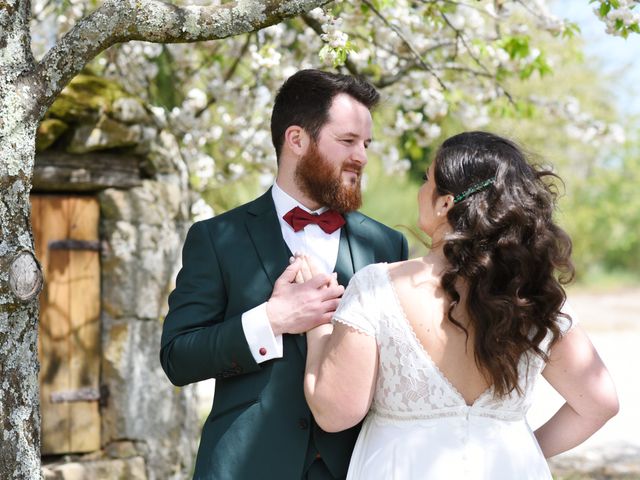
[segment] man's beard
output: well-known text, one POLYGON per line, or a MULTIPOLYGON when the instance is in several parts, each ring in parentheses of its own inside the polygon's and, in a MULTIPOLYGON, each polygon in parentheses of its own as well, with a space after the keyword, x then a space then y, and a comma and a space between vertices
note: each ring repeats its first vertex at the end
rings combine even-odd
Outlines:
POLYGON ((362 205, 361 184, 361 176, 362 166, 358 164, 347 165, 359 175, 349 186, 343 182, 342 174, 345 164, 336 172, 334 167, 318 150, 316 143, 312 141, 306 154, 301 157, 296 168, 294 176, 297 185, 303 193, 319 204, 342 213, 357 210, 362 205))

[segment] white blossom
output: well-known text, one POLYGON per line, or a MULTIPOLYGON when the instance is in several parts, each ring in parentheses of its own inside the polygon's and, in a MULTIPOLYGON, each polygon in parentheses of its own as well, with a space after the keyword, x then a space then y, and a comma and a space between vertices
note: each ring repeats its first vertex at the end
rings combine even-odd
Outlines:
MULTIPOLYGON (((358 2, 333 2, 308 13, 321 27, 320 35, 301 20, 277 24, 250 35, 228 38, 221 42, 163 45, 145 42, 132 42, 115 46, 97 58, 92 67, 102 75, 123 84, 129 92, 152 104, 149 109, 158 128, 171 130, 181 141, 181 152, 198 182, 198 189, 215 188, 219 184, 259 171, 261 181, 267 186, 272 181, 276 166, 269 125, 270 112, 275 94, 284 80, 301 68, 325 66, 329 69, 347 52, 350 65, 376 79, 393 79, 381 91, 387 114, 377 116, 376 137, 385 139, 372 144, 369 154, 383 160, 388 171, 400 171, 408 165, 400 140, 409 136, 420 146, 432 146, 441 136, 440 122, 453 115, 464 128, 480 128, 489 122, 489 105, 503 95, 492 78, 458 73, 467 70, 512 72, 516 76, 544 53, 549 65, 554 58, 532 41, 528 57, 512 60, 495 35, 498 30, 502 38, 528 34, 535 28, 559 33, 565 29, 565 22, 550 14, 547 0, 458 2, 447 5, 446 18, 458 32, 442 21, 441 2, 412 2, 408 0, 384 2, 381 11, 386 23, 370 12, 365 18, 358 2), (175 91, 165 90, 162 100, 152 94, 157 81, 164 75, 169 77, 175 91), (445 91, 432 72, 436 72, 446 85, 445 91)), ((31 0, 37 18, 32 26, 34 51, 38 58, 83 15, 96 7, 87 0, 71 0, 61 16, 57 10, 60 1, 31 0)), ((543 107, 567 122, 567 131, 578 136, 604 142, 620 142, 625 132, 618 126, 600 125, 582 107, 576 99, 538 99, 543 107)), ((613 32, 617 20, 627 27, 637 24, 637 1, 623 0, 602 19, 613 32)), ((220 5, 222 0, 188 0, 193 5, 220 5)))
POLYGON ((197 221, 205 220, 212 217, 214 213, 213 209, 206 203, 204 199, 200 198, 192 204, 191 209, 191 215, 194 222, 197 221))

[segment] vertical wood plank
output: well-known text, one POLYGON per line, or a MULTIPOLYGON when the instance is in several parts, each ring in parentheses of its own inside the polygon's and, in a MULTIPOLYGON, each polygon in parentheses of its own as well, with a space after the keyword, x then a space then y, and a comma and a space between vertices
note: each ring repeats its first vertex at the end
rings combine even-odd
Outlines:
MULTIPOLYGON (((70 345, 69 384, 71 390, 86 388, 99 389, 100 359, 100 277, 99 252, 87 250, 74 250, 69 252, 69 275, 71 299, 70 304, 70 345)), ((99 406, 97 401, 70 403, 70 451, 79 452, 93 451, 100 449, 100 421, 99 406)), ((99 204, 94 197, 70 197, 69 202, 69 238, 76 240, 98 241, 99 204)))
POLYGON ((40 372, 42 431, 42 454, 66 453, 70 451, 70 410, 68 403, 51 403, 51 392, 69 390, 69 337, 70 329, 68 312, 70 307, 69 282, 69 252, 64 250, 51 250, 47 247, 50 241, 66 238, 68 230, 68 216, 67 205, 63 198, 55 196, 42 196, 37 200, 33 218, 36 252, 41 261, 44 270, 45 282, 40 299, 41 309, 39 331, 39 339, 41 366, 40 372))
POLYGON ((99 386, 100 350, 100 285, 99 252, 87 250, 71 250, 49 249, 50 242, 68 239, 98 241, 99 204, 94 197, 47 195, 33 195, 32 200, 32 222, 36 253, 43 266, 45 278, 45 285, 40 298, 41 309, 39 332, 39 339, 42 428, 42 455, 94 451, 100 449, 100 421, 98 401, 88 401, 55 403, 51 402, 51 393, 71 392, 87 387, 98 390, 99 386))

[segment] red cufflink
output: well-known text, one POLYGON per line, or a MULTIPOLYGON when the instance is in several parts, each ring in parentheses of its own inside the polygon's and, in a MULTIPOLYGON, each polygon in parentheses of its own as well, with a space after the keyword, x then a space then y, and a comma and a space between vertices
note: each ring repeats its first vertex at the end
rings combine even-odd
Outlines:
POLYGON ((262 346, 259 350, 259 354, 262 356, 265 356, 267 353, 267 349, 263 347, 262 346))

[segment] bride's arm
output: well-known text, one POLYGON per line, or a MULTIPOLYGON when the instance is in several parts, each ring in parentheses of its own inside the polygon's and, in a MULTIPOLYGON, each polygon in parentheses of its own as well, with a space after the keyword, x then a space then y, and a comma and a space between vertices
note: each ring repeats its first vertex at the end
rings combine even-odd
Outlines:
POLYGON ((549 382, 567 401, 548 422, 535 431, 535 435, 546 458, 548 458, 570 449, 582 443, 605 424, 611 418, 619 411, 618 399, 613 382, 609 373, 586 334, 580 327, 573 328, 552 347, 548 364, 543 371, 543 375, 549 382))
POLYGON ((307 333, 307 359, 304 386, 305 396, 316 421, 321 428, 328 432, 340 431, 354 426, 364 418, 370 407, 377 373, 377 346, 374 337, 359 332, 343 324, 335 323, 333 327, 329 325, 321 325, 307 333))
MULTIPOLYGON (((324 431, 331 432, 342 431, 359 423, 368 412, 372 399, 377 370, 377 345, 374 337, 338 322, 334 325, 323 324, 307 332, 307 357, 304 381, 304 391, 306 399, 316 422, 324 431)), ((295 254, 303 260, 296 282, 303 282, 310 279, 319 272, 317 264, 310 256, 303 254, 295 254)), ((332 282, 338 282, 335 273, 332 282)))

